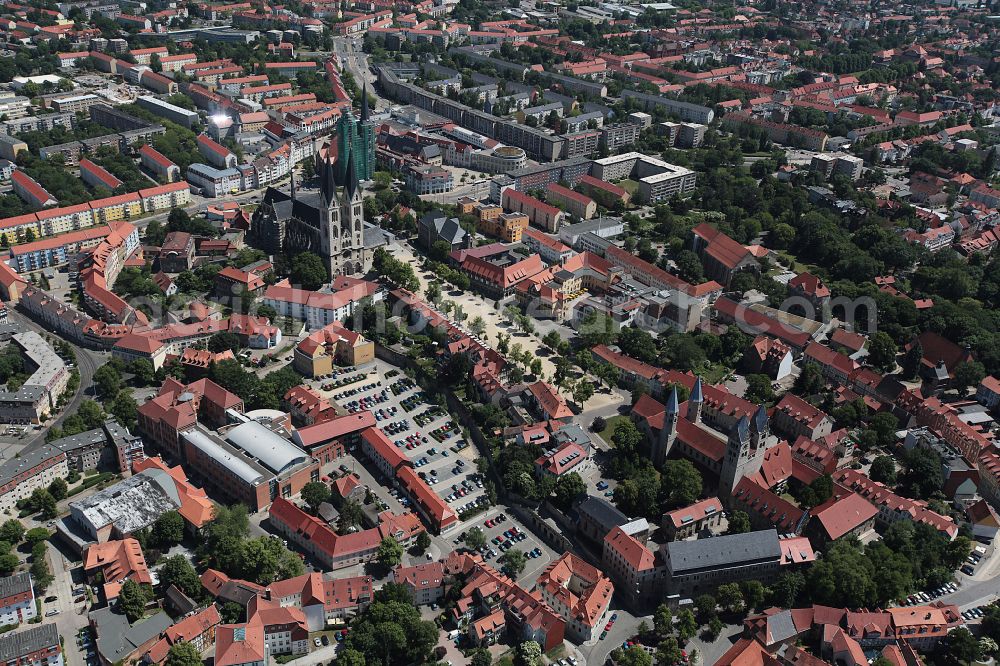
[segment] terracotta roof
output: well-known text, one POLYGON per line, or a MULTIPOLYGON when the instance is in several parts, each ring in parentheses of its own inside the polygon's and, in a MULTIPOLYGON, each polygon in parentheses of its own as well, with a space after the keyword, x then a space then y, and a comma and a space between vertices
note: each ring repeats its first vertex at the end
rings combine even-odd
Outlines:
POLYGON ((705 244, 705 252, 721 264, 730 269, 738 267, 740 263, 751 256, 748 250, 743 246, 724 233, 708 224, 702 223, 692 229, 692 233, 703 240, 705 244))
POLYGON ((605 547, 617 551, 628 564, 633 571, 645 571, 653 569, 655 561, 654 554, 648 548, 635 538, 616 526, 608 534, 604 540, 605 547))
POLYGON ((699 521, 710 515, 717 515, 722 512, 722 505, 720 501, 717 497, 712 497, 700 501, 686 507, 680 508, 664 514, 664 517, 669 519, 675 528, 679 529, 690 523, 699 521))
POLYGON ((829 539, 836 540, 878 515, 878 510, 868 500, 854 492, 848 492, 839 497, 832 497, 822 504, 811 511, 813 518, 819 522, 829 539))
POLYGON ((295 439, 304 447, 308 448, 331 441, 351 433, 358 432, 376 426, 376 419, 370 411, 364 410, 359 412, 342 416, 296 429, 295 439))

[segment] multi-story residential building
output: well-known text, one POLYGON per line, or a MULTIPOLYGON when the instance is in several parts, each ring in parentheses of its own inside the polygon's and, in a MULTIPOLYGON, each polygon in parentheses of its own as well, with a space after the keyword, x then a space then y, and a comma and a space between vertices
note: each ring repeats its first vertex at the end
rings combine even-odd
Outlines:
POLYGON ((595 201, 587 196, 556 183, 546 186, 546 200, 561 206, 571 215, 583 220, 591 219, 597 213, 597 205, 595 201))
POLYGON ((672 165, 658 158, 648 156, 635 152, 631 152, 594 160, 590 175, 601 180, 611 182, 631 178, 639 182, 639 198, 643 201, 654 202, 668 199, 673 196, 684 196, 692 192, 696 185, 696 174, 687 168, 672 165))
POLYGON ((401 565, 392 570, 391 577, 393 582, 408 587, 416 605, 428 605, 438 603, 443 597, 446 590, 446 580, 444 568, 444 564, 440 562, 429 562, 407 567, 401 565))
POLYGON ((407 168, 405 176, 407 188, 418 195, 446 193, 452 190, 454 186, 453 174, 449 170, 429 164, 412 165, 407 168))
POLYGON ((603 126, 600 130, 600 140, 606 145, 609 150, 614 151, 633 144, 638 140, 640 132, 642 129, 641 125, 630 123, 614 123, 603 126))
POLYGON ((354 367, 372 362, 374 358, 374 343, 360 334, 345 328, 336 321, 310 334, 297 345, 294 352, 293 365, 300 372, 307 376, 317 377, 329 374, 333 371, 334 361, 339 366, 354 367))
POLYGON ((777 431, 785 433, 789 436, 789 441, 793 441, 801 436, 816 441, 828 435, 833 431, 834 420, 821 410, 795 395, 787 393, 775 407, 772 417, 774 427, 777 431))
POLYGON ((614 589, 612 582, 604 573, 572 553, 566 553, 546 567, 536 581, 536 587, 542 598, 566 623, 565 628, 569 637, 581 643, 594 639, 604 627, 614 589))
POLYGON ((42 208, 58 204, 58 200, 56 199, 36 181, 21 170, 17 169, 12 173, 11 180, 14 192, 23 200, 30 205, 37 208, 42 208))
POLYGON ((4 626, 16 626, 22 623, 36 618, 38 614, 36 602, 33 591, 33 586, 30 574, 26 572, 0 578, 0 622, 4 626))
POLYGON ((285 538, 296 544, 329 569, 338 569, 369 561, 375 557, 382 539, 390 535, 406 547, 421 532, 425 530, 418 517, 412 513, 396 515, 386 511, 379 515, 379 524, 375 527, 345 535, 339 535, 323 521, 308 514, 283 498, 277 498, 271 505, 268 516, 274 529, 285 538))
POLYGON ((239 170, 233 167, 221 169, 215 168, 206 164, 197 163, 189 166, 186 173, 186 178, 194 185, 202 190, 205 196, 212 197, 219 197, 237 193, 243 190, 243 179, 239 170))
POLYGON ((59 632, 55 623, 48 623, 20 631, 6 634, 0 637, 0 656, 8 666, 63 666, 64 663, 59 632))
POLYGON ((82 94, 63 97, 52 100, 51 105, 58 113, 69 114, 76 114, 88 111, 92 106, 103 103, 103 98, 93 94, 82 94))
POLYGON ((542 202, 522 192, 512 189, 508 189, 503 192, 502 206, 509 211, 519 212, 527 215, 531 223, 550 233, 556 233, 564 220, 564 214, 560 209, 542 202))

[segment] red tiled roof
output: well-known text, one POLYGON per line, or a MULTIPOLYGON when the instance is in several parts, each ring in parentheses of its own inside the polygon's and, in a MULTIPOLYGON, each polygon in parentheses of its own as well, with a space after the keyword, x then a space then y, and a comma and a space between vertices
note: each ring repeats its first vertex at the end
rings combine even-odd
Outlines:
POLYGON ((820 523, 830 540, 836 540, 878 515, 878 510, 868 500, 854 492, 848 492, 839 497, 832 497, 821 505, 812 509, 812 517, 820 523))
POLYGON ((703 222, 692 229, 692 233, 703 240, 705 244, 705 251, 716 260, 729 269, 734 269, 750 255, 749 251, 743 246, 724 233, 703 222))
POLYGON ((351 433, 360 431, 376 426, 376 419, 370 411, 366 410, 350 414, 296 429, 296 438, 302 446, 307 448, 339 438, 351 433))
POLYGON ((609 547, 618 552, 633 570, 641 572, 653 569, 655 561, 654 554, 646 546, 616 525, 608 534, 604 540, 605 547, 609 547))

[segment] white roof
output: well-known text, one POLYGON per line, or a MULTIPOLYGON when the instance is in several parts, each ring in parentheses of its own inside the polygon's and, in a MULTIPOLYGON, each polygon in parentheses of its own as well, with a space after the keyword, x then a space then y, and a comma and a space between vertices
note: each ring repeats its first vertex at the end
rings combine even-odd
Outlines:
POLYGON ((245 452, 275 473, 279 474, 286 469, 308 461, 310 457, 303 451, 289 441, 278 435, 256 421, 251 421, 237 426, 228 432, 226 439, 231 444, 245 452))
POLYGON ((263 474, 239 456, 225 449, 206 434, 196 429, 182 434, 183 438, 205 454, 225 467, 235 475, 248 484, 253 484, 263 479, 263 474))

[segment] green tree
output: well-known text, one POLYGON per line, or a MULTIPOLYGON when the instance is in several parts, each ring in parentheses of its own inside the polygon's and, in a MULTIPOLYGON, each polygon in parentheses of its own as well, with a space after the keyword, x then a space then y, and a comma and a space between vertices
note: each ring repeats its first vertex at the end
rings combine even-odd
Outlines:
POLYGON ((897 476, 895 461, 892 457, 883 455, 875 458, 871 466, 869 473, 869 477, 874 481, 882 483, 891 486, 895 485, 897 476))
POLYGON ((742 592, 739 583, 728 583, 718 587, 716 591, 716 596, 719 604, 726 612, 733 613, 738 613, 743 610, 745 604, 742 592))
POLYGON ((56 500, 48 489, 44 488, 36 488, 28 499, 28 505, 32 510, 37 511, 42 520, 49 520, 56 517, 58 513, 56 500))
POLYGON ((625 650, 618 648, 614 651, 612 658, 615 664, 621 666, 652 666, 652 657, 640 646, 637 645, 625 650))
POLYGON ((881 370, 888 372, 894 370, 896 363, 895 359, 898 351, 895 341, 889 335, 883 331, 879 331, 874 334, 870 340, 868 348, 869 353, 868 360, 872 365, 881 370))
POLYGON ((718 603, 716 598, 710 594, 704 594, 698 596, 695 600, 695 606, 697 610, 697 617, 703 624, 717 615, 717 609, 718 603))
POLYGON ((800 375, 796 379, 794 385, 794 392, 799 395, 804 396, 809 396, 814 395, 820 392, 825 384, 821 370, 817 364, 809 362, 803 365, 800 375))
POLYGON ((118 395, 122 385, 121 376, 117 369, 112 364, 105 364, 97 369, 93 376, 94 383, 96 392, 99 398, 106 401, 111 399, 118 395))
MULTIPOLYGON (((367 666, 365 655, 357 650, 349 648, 345 650, 337 657, 336 662, 339 666, 367 666)), ((380 662, 372 662, 375 663, 382 663, 380 662)))
POLYGON ((752 528, 748 514, 744 511, 740 510, 735 510, 729 514, 727 534, 740 534, 750 532, 752 528))
POLYGON ((238 570, 240 548, 249 531, 249 520, 246 507, 240 503, 229 507, 215 505, 213 517, 202 530, 202 538, 198 552, 208 567, 235 574, 238 570))
POLYGON ((125 390, 121 390, 115 398, 112 403, 109 410, 119 423, 127 428, 134 430, 137 424, 138 412, 138 406, 130 391, 125 390))
POLYGON ((327 268, 319 256, 311 252, 303 252, 296 255, 292 261, 290 277, 293 284, 305 290, 316 290, 328 280, 327 268))
POLYGON ((234 602, 226 602, 220 610, 222 622, 226 624, 235 624, 242 621, 244 613, 244 609, 241 604, 234 602))
POLYGON ((164 558, 158 572, 160 582, 164 590, 171 585, 175 586, 191 598, 200 599, 203 595, 203 589, 199 577, 191 563, 181 554, 164 558))
POLYGON ((348 663, 389 666, 396 664, 424 663, 437 643, 439 633, 436 625, 432 622, 421 621, 419 610, 411 603, 396 601, 376 601, 351 622, 351 630, 345 643, 345 651, 338 656, 337 661, 340 666, 344 657, 353 651, 361 656, 361 662, 356 661, 357 657, 352 654, 348 663))
POLYGON ((341 505, 337 528, 340 534, 347 534, 352 527, 358 527, 361 523, 363 512, 361 506, 354 500, 348 499, 341 505))
POLYGON ((421 531, 418 535, 415 542, 415 546, 418 553, 424 553, 431 544, 431 539, 426 531, 421 531))
POLYGON ((656 664, 678 664, 683 662, 683 654, 677 639, 671 636, 665 638, 659 643, 656 653, 656 664))
POLYGON ((171 646, 165 661, 165 666, 199 666, 203 663, 200 653, 194 645, 186 641, 179 641, 171 646))
POLYGON ((573 400, 582 408, 585 403, 594 395, 594 387, 593 383, 585 379, 583 379, 575 383, 572 392, 573 400))
POLYGON ((526 641, 519 644, 515 651, 516 654, 515 661, 516 666, 540 666, 542 662, 542 652, 540 644, 534 641, 526 641))
POLYGON ((740 582, 740 586, 745 603, 748 609, 756 610, 762 607, 767 597, 768 591, 760 581, 754 580, 740 582))
POLYGON ((58 501, 66 498, 68 491, 68 485, 65 479, 60 477, 52 480, 47 489, 54 499, 58 501))
POLYGON ((670 607, 666 604, 660 604, 655 611, 653 616, 654 630, 659 637, 664 638, 673 632, 673 613, 670 607))
POLYGON ((403 549, 397 540, 389 536, 383 538, 377 551, 376 558, 379 564, 385 567, 394 567, 400 563, 403 553, 403 549))
POLYGON ((27 545, 33 548, 38 543, 46 540, 50 537, 50 533, 48 529, 44 527, 37 527, 29 530, 24 534, 24 538, 27 545))
POLYGON ((118 604, 130 624, 133 623, 144 616, 145 608, 150 599, 148 590, 142 585, 131 579, 127 579, 122 586, 118 598, 118 604))
POLYGON ((470 666, 491 666, 492 662, 492 658, 488 649, 482 648, 477 648, 471 652, 470 666))
POLYGON ((157 545, 168 548, 178 544, 183 540, 185 523, 183 518, 179 512, 175 511, 167 511, 156 519, 153 524, 151 530, 151 541, 157 545))
POLYGON ((501 556, 500 561, 502 565, 502 572, 515 579, 524 570, 526 562, 526 556, 520 549, 514 548, 507 551, 501 556))
POLYGON ((321 504, 329 500, 331 493, 329 488, 326 484, 319 482, 309 482, 302 487, 301 496, 306 503, 313 514, 317 512, 321 504))
POLYGON ((486 544, 486 537, 483 531, 477 526, 466 531, 465 544, 470 548, 474 550, 478 550, 486 544))
POLYGON ((984 378, 986 374, 983 364, 977 361, 967 361, 957 365, 954 371, 954 384, 956 389, 963 395, 969 387, 977 386, 984 378))
POLYGON ((586 487, 584 482, 577 472, 572 472, 559 479, 556 483, 555 494, 557 503, 561 508, 566 509, 570 508, 575 499, 586 492, 586 487))
POLYGON ((53 580, 47 561, 47 544, 44 542, 37 542, 32 548, 32 562, 29 571, 36 587, 36 589, 44 591, 53 580))
POLYGON ((973 663, 981 657, 979 643, 970 631, 964 627, 958 627, 950 632, 939 644, 936 653, 942 659, 939 663, 959 665, 973 663))
POLYGON ((4 541, 0 543, 0 576, 11 576, 20 564, 20 560, 18 556, 11 551, 11 547, 9 542, 4 541))
POLYGON ((698 284, 704 281, 704 272, 701 260, 695 252, 688 250, 683 250, 674 257, 674 262, 677 266, 677 271, 679 276, 686 281, 693 284, 698 284))
POLYGON ((745 393, 745 399, 756 404, 768 403, 774 400, 775 396, 770 377, 763 374, 751 374, 746 376, 747 386, 745 393))
POLYGON ((662 493, 670 505, 677 506, 684 506, 695 502, 701 494, 703 486, 702 478, 700 473, 689 460, 681 459, 677 460, 669 460, 664 464, 661 482, 662 493))
POLYGON ((614 430, 611 438, 613 444, 627 456, 631 456, 637 453, 643 440, 643 436, 634 423, 630 420, 622 420, 617 423, 614 430))
POLYGON ((0 525, 0 541, 6 542, 12 545, 17 545, 24 537, 25 533, 25 529, 22 523, 18 520, 14 518, 10 518, 0 525))
POLYGON ((904 379, 911 380, 915 378, 919 372, 923 351, 919 340, 915 339, 912 344, 908 347, 902 361, 902 376, 904 379))
POLYGON ((230 349, 234 354, 238 354, 241 349, 241 345, 239 337, 234 333, 227 331, 221 331, 212 335, 209 339, 207 344, 210 352, 219 353, 230 349))
POLYGON ((690 609, 686 608, 680 610, 677 616, 677 633, 680 640, 685 642, 695 635, 698 629, 698 624, 693 612, 690 609))
POLYGON ((133 361, 129 366, 129 371, 133 374, 136 384, 140 386, 147 386, 153 383, 155 376, 155 371, 152 363, 147 359, 141 358, 133 361))

